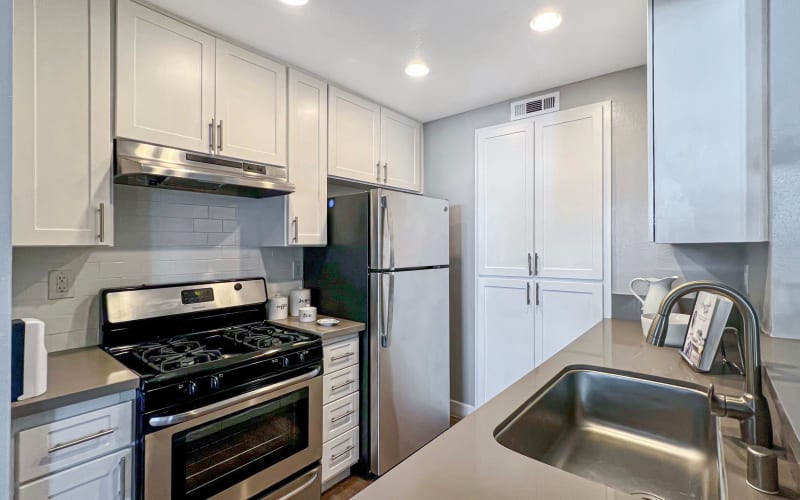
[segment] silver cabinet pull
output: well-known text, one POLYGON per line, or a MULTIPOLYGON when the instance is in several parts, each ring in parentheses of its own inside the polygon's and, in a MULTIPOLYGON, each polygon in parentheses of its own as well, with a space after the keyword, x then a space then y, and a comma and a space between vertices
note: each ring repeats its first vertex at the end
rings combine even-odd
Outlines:
POLYGON ((219 122, 217 126, 218 136, 218 142, 217 149, 220 153, 223 149, 223 120, 219 120, 219 122))
POLYGON ((538 275, 539 271, 539 259, 538 252, 535 252, 534 255, 534 268, 533 266, 534 275, 538 275))
POLYGON ((527 255, 527 259, 529 276, 532 275, 533 275, 532 256, 530 252, 527 255))
POLYGON ((341 457, 346 455, 356 447, 354 445, 350 445, 343 451, 337 454, 335 454, 331 455, 331 461, 334 461, 341 457))
POLYGON ((215 125, 216 121, 214 117, 209 124, 209 133, 208 131, 209 139, 209 149, 212 154, 216 152, 215 133, 215 125))
POLYGON ((540 305, 540 287, 539 283, 536 283, 535 298, 535 305, 538 306, 540 305))
POLYGON ((334 386, 331 387, 331 391, 336 391, 338 390, 349 386, 355 382, 355 381, 351 379, 341 384, 334 386))
POLYGON ((299 231, 299 220, 298 216, 296 216, 292 219, 292 223, 294 228, 294 233, 292 238, 292 242, 294 243, 298 243, 299 231))
POLYGON ((97 439, 101 437, 109 435, 115 432, 118 428, 110 428, 98 432, 94 434, 82 437, 65 443, 61 443, 54 446, 48 449, 47 452, 49 454, 84 443, 97 439))
POLYGON ((120 458, 118 466, 120 471, 119 475, 120 485, 120 496, 119 494, 121 500, 125 500, 126 496, 126 473, 125 469, 126 463, 126 457, 124 456, 120 458))
POLYGON ((98 209, 99 215, 99 228, 97 237, 100 243, 105 242, 105 203, 99 203, 98 209))
POLYGON ((355 355, 355 353, 353 352, 349 352, 347 353, 342 355, 334 356, 331 357, 331 362, 334 362, 343 359, 348 358, 355 355))
POLYGON ((384 170, 384 183, 388 182, 388 164, 386 161, 383 166, 384 170))
POLYGON ((378 161, 376 164, 376 173, 377 173, 376 177, 376 181, 379 182, 380 182, 381 178, 380 170, 381 166, 380 162, 378 161))
POLYGON ((532 304, 531 303, 531 288, 530 283, 526 283, 526 294, 527 300, 526 298, 527 304, 528 305, 532 304))
POLYGON ((355 410, 350 410, 340 416, 331 418, 331 423, 334 423, 344 419, 355 413, 355 410))

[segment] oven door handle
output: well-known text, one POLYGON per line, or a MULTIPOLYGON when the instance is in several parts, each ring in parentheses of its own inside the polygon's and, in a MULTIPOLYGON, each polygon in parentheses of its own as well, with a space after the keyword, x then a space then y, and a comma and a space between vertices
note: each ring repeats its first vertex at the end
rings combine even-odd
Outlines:
POLYGON ((162 427, 182 423, 193 419, 234 405, 248 400, 316 377, 321 371, 320 367, 315 367, 314 369, 302 375, 260 388, 231 398, 189 411, 171 415, 154 417, 149 419, 149 425, 152 427, 162 427))

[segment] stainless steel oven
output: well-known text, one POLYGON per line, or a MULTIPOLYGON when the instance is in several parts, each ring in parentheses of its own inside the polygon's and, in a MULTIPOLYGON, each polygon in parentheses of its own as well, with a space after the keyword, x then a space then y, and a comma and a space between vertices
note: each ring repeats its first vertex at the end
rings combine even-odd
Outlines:
POLYGON ((182 498, 247 499, 261 494, 269 498, 282 491, 281 498, 319 498, 319 469, 314 468, 321 458, 322 400, 322 379, 318 365, 306 373, 186 412, 148 417, 147 425, 152 430, 144 436, 144 495, 147 500, 155 499, 182 498), (263 493, 275 485, 276 491, 263 493), (291 476, 308 468, 296 478, 291 476))

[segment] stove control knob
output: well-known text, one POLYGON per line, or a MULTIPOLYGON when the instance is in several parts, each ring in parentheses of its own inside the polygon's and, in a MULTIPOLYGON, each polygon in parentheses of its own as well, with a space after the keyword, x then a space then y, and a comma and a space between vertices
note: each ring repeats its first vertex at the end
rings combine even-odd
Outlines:
POLYGON ((280 359, 284 368, 285 368, 289 367, 290 363, 290 361, 288 357, 284 357, 280 359))
POLYGON ((218 377, 216 376, 211 376, 210 379, 210 387, 212 391, 214 391, 218 390, 220 386, 220 382, 218 377))
POLYGON ((301 351, 298 356, 301 363, 306 361, 306 358, 309 353, 308 351, 301 351))
POLYGON ((195 382, 191 381, 187 384, 186 390, 188 395, 192 396, 196 395, 197 391, 197 385, 195 382))

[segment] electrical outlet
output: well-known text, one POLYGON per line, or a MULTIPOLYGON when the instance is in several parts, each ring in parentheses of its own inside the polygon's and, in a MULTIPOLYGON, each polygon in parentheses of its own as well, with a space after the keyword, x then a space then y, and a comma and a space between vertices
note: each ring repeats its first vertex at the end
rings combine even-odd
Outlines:
POLYGON ((55 299, 70 298, 74 297, 74 276, 67 270, 54 270, 49 272, 48 277, 48 298, 52 300, 55 299))
POLYGON ((302 261, 298 260, 292 260, 292 272, 293 280, 302 280, 303 276, 302 261))

